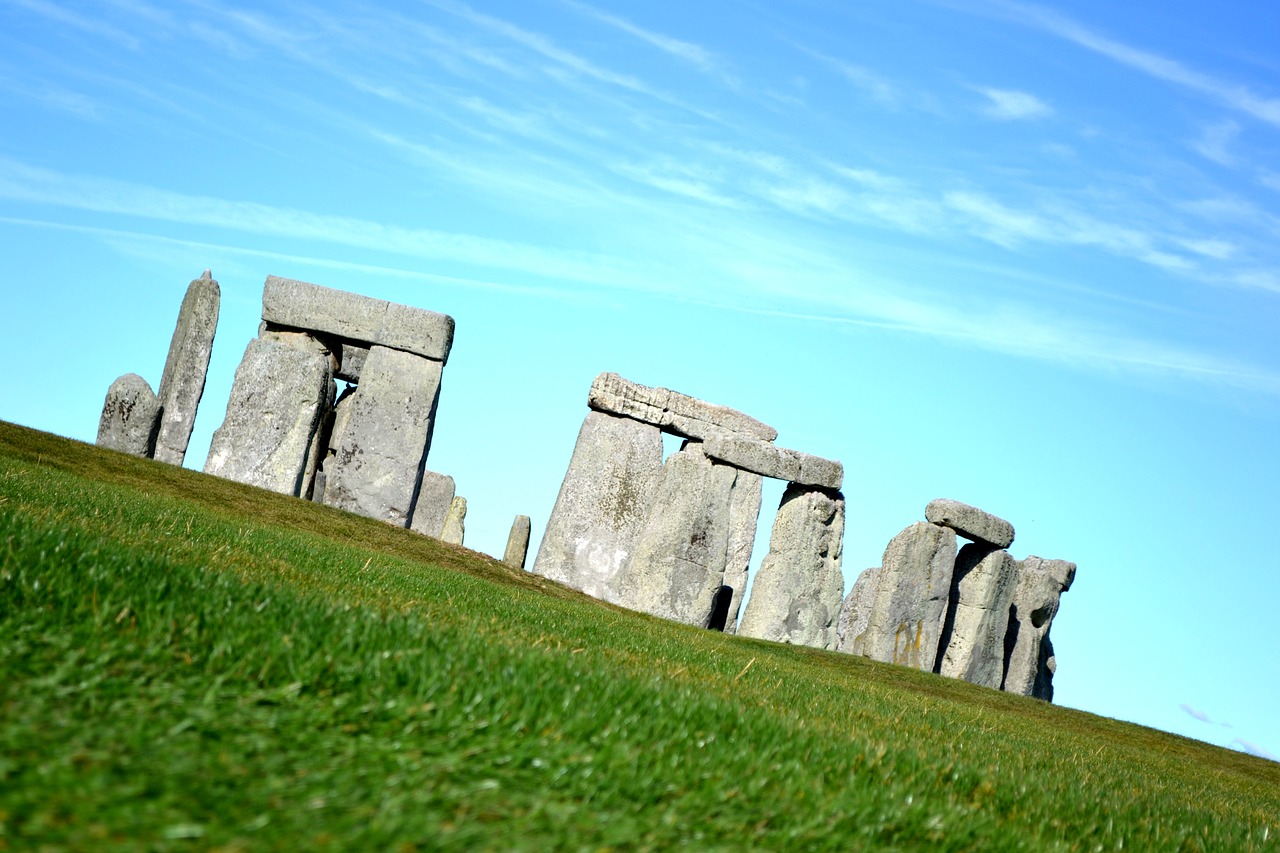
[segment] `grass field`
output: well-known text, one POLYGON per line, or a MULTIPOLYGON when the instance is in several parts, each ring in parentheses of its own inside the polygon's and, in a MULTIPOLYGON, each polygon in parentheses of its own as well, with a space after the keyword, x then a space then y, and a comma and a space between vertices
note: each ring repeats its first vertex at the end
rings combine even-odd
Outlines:
POLYGON ((521 849, 618 849, 1280 850, 1280 764, 1144 728, 863 659, 700 631, 613 608, 477 554, 352 515, 0 422, 0 850, 521 849))

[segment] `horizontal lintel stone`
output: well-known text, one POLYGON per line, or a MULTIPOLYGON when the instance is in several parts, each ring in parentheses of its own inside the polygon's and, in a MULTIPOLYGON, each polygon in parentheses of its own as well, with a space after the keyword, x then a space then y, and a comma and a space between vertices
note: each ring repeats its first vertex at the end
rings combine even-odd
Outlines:
POLYGON ((634 419, 686 438, 705 440, 713 435, 736 434, 770 442, 777 438, 777 430, 737 410, 703 401, 665 388, 655 388, 634 383, 614 373, 605 372, 596 377, 589 392, 588 404, 591 409, 634 419))
POLYGON ((760 475, 798 484, 839 491, 843 481, 843 468, 840 462, 788 449, 777 447, 767 442, 735 436, 716 435, 706 439, 704 453, 711 458, 760 475))
POLYGON ((293 328, 337 336, 345 342, 355 342, 363 346, 376 345, 408 352, 441 362, 447 362, 454 331, 454 319, 448 315, 276 276, 268 276, 264 285, 262 319, 273 326, 293 328))
POLYGON ((1007 548, 1014 540, 1014 527, 1010 522, 975 507, 955 500, 938 499, 930 502, 926 508, 926 518, 929 522, 951 528, 958 534, 971 540, 989 543, 997 548, 1007 548))

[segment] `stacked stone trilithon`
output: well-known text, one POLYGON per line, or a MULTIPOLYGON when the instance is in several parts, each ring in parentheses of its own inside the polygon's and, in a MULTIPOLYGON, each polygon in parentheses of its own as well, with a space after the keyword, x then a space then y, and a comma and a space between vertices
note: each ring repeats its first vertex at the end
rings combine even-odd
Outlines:
POLYGON ((1031 557, 1019 562, 1006 551, 1015 539, 1011 523, 956 500, 934 500, 926 508, 926 521, 909 526, 890 541, 880 566, 863 571, 842 605, 837 634, 837 650, 969 681, 973 683, 1052 700, 1052 676, 1056 665, 1048 635, 1061 593, 1069 589, 1076 567, 1070 562, 1031 557), (957 535, 970 541, 957 551, 957 535))
POLYGON ((534 564, 534 572, 618 605, 693 625, 823 648, 832 648, 842 588, 839 545, 843 531, 842 468, 839 463, 775 446, 776 430, 742 413, 666 389, 640 385, 606 372, 590 386, 587 414, 534 564), (790 485, 779 511, 770 548, 740 626, 738 620, 761 502, 762 477, 785 479, 790 485), (662 432, 685 438, 682 448, 662 460, 662 432))
POLYGON ((258 337, 251 341, 237 370, 224 424, 215 432, 205 472, 316 501, 435 536, 443 534, 445 513, 454 499, 452 479, 426 471, 443 370, 452 344, 454 321, 446 315, 269 275, 263 291, 262 325, 258 337), (348 389, 338 398, 336 379, 348 383, 348 389))
POLYGON ((101 446, 178 465, 183 463, 204 386, 219 314, 221 288, 208 269, 200 277, 190 282, 181 306, 157 394, 143 378, 132 373, 120 377, 110 387, 102 411, 96 443, 101 446))

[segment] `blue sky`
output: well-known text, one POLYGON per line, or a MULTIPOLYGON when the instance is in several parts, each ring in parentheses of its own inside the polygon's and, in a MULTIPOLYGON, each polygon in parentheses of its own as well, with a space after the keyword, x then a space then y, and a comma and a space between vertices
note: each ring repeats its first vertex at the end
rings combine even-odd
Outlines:
MULTIPOLYGON (((222 284, 223 306, 210 377, 187 464, 200 468, 245 344, 256 334, 263 279, 275 273, 452 314, 458 322, 429 466, 453 475, 469 502, 468 545, 500 555, 514 514, 532 515, 535 549, 571 452, 592 377, 605 369, 740 409, 779 428, 781 445, 843 460, 847 474, 846 586, 937 496, 972 502, 1015 523, 1014 554, 1076 560, 1080 572, 1055 624, 1059 703, 1274 757, 1280 755, 1279 572, 1267 543, 1279 517, 1280 351, 1280 61, 1274 52, 1280 13, 1271 2, 1034 5, 1010 0, 756 3, 520 2, 289 3, 0 0, 0 268, 3 272, 0 354, 9 366, 0 418, 92 441, 105 388, 126 371, 157 383, 184 286, 207 267, 222 284)), ((782 486, 766 492, 760 539, 765 540, 782 486)))

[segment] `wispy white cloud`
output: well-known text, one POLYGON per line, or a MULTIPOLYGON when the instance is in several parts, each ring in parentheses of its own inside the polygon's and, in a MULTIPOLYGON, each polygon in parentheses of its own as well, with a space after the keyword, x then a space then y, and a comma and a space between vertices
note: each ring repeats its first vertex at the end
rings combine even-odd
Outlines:
POLYGON ((1237 738, 1231 741, 1231 746, 1249 754, 1272 761, 1280 762, 1280 757, 1251 742, 1241 738, 1237 738))
POLYGON ((993 88, 977 87, 975 89, 988 99, 982 111, 987 115, 1000 120, 1023 120, 1043 118, 1053 114, 1053 109, 1046 103, 1034 95, 1023 91, 993 88))
POLYGON ((802 45, 793 43, 797 49, 835 70, 850 84, 879 103, 890 106, 900 105, 902 94, 897 86, 881 75, 863 66, 824 53, 802 45))
POLYGON ((29 12, 43 17, 63 26, 84 32, 92 36, 111 40, 131 50, 139 49, 142 43, 138 37, 109 23, 78 13, 67 8, 65 4, 57 4, 43 0, 4 0, 9 5, 16 6, 29 12))
POLYGON ((625 18, 607 13, 589 5, 571 0, 560 0, 563 4, 595 19, 618 29, 654 47, 671 56, 688 63, 705 72, 713 72, 724 75, 721 65, 710 51, 700 45, 662 34, 642 27, 625 18))
POLYGON ((1238 123, 1229 120, 1206 126, 1199 137, 1191 142, 1191 147, 1205 158, 1221 165, 1229 167, 1235 165, 1236 159, 1230 149, 1240 133, 1240 127, 1238 123))
POLYGON ((1245 85, 1222 79, 1191 67, 1184 63, 1103 35, 1054 10, 1045 7, 1008 0, 990 0, 989 7, 1001 11, 1019 21, 1047 32, 1150 76, 1206 96, 1224 106, 1274 126, 1280 126, 1280 99, 1260 95, 1245 85))

